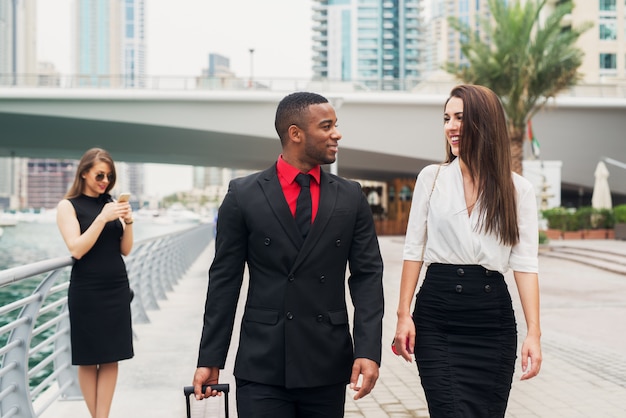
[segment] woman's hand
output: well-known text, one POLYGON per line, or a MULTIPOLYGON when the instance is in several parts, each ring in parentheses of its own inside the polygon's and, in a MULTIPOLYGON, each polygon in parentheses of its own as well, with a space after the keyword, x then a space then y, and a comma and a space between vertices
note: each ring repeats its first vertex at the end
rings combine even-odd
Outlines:
POLYGON ((130 219, 132 214, 131 208, 129 202, 108 202, 103 208, 100 214, 104 219, 106 223, 118 219, 130 219))
POLYGON ((542 362, 542 355, 540 341, 539 337, 528 335, 523 342, 521 356, 523 375, 522 373, 521 380, 526 380, 537 376, 540 370, 542 362))
POLYGON ((414 350, 416 332, 413 318, 407 314, 399 315, 396 329, 396 332, 393 343, 394 347, 394 352, 398 355, 402 356, 407 362, 412 362, 414 350))

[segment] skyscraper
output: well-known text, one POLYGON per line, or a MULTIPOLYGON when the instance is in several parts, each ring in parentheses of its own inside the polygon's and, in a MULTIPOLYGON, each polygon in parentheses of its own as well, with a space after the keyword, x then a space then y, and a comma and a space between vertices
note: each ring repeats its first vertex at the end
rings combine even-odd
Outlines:
POLYGON ((360 84, 366 88, 390 90, 408 89, 417 83, 420 73, 420 66, 423 43, 421 16, 422 0, 314 0, 314 8, 313 63, 314 78, 335 81, 348 81, 360 84))
POLYGON ((36 0, 0 0, 0 85, 35 85, 37 81, 36 32, 36 0))
POLYGON ((79 0, 75 2, 74 25, 76 35, 74 39, 74 62, 75 72, 79 77, 79 85, 83 86, 106 87, 132 87, 143 86, 143 77, 145 73, 145 27, 144 0, 79 0))
MULTIPOLYGON (((596 1, 576 1, 571 14, 566 16, 562 22, 564 32, 573 27, 579 27, 585 22, 593 22, 593 27, 585 32, 577 41, 577 46, 584 51, 583 62, 579 70, 583 77, 583 83, 591 84, 612 83, 610 82, 622 83, 626 76, 626 2, 622 0, 600 0, 596 1)), ((488 0, 432 0, 431 11, 428 17, 429 37, 429 51, 439 51, 428 55, 426 66, 430 70, 440 67, 445 61, 462 63, 464 59, 460 50, 459 34, 447 25, 447 17, 453 16, 479 30, 479 16, 489 16, 488 0), (432 28, 439 28, 436 32, 432 28)), ((559 5, 572 0, 548 0, 543 10, 541 18, 545 19, 559 5)))
MULTIPOLYGON (((626 2, 622 0, 601 0, 597 1, 576 1, 571 15, 565 25, 577 27, 584 22, 593 22, 593 27, 583 34, 579 39, 577 45, 586 52, 580 70, 586 83, 624 82, 626 78, 626 2)), ((560 0, 550 0, 551 6, 558 4, 560 0)))
POLYGON ((122 61, 122 72, 124 75, 124 87, 145 87, 145 81, 143 77, 146 72, 146 55, 145 32, 145 17, 144 13, 145 9, 144 0, 123 0, 123 8, 122 16, 123 20, 122 47, 123 56, 122 61))

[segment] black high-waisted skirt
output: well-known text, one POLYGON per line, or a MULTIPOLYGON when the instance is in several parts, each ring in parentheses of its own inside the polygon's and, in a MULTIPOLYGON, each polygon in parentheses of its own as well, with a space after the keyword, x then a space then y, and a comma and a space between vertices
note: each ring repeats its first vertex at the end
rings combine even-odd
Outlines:
POLYGON ((418 293, 413 317, 416 325, 416 342, 415 355, 421 381, 427 400, 431 418, 473 418, 504 417, 515 366, 517 343, 516 324, 510 295, 502 274, 474 265, 431 264, 427 270, 425 279, 418 293))

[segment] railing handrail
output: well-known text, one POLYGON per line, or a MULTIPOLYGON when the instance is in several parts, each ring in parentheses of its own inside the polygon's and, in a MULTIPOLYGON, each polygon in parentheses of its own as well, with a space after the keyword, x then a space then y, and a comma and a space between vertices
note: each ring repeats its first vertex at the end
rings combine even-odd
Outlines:
MULTIPOLYGON (((444 78, 414 77, 387 79, 361 79, 347 80, 313 77, 285 77, 255 76, 252 80, 248 77, 238 77, 230 75, 143 75, 139 76, 120 74, 98 74, 22 73, 0 73, 0 87, 5 87, 78 89, 87 88, 93 89, 162 90, 272 91, 282 92, 306 89, 312 90, 342 93, 349 92, 364 92, 397 91, 416 92, 422 94, 448 94, 450 89, 459 82, 451 76, 444 78)), ((567 89, 559 96, 584 97, 626 97, 626 78, 605 76, 594 82, 582 82, 567 89)))
MULTIPOLYGON (((72 257, 62 256, 0 271, 0 290, 21 281, 46 274, 33 293, 0 307, 0 314, 5 318, 17 311, 17 316, 0 327, 0 337, 8 336, 4 345, 0 345, 0 417, 19 416, 29 418, 39 417, 56 399, 82 398, 77 379, 76 367, 71 365, 71 357, 67 303, 67 294, 61 294, 69 285, 69 268, 74 262, 72 257), (39 410, 35 411, 33 403, 42 393, 47 393, 37 405, 39 410), (50 385, 56 381, 57 389, 50 385), (37 375, 38 381, 31 381, 37 375)), ((130 283, 135 293, 132 305, 133 323, 149 322, 146 311, 159 308, 157 304, 181 277, 213 238, 213 224, 201 224, 188 229, 136 242, 134 251, 125 259, 130 283)))
POLYGON ((45 273, 51 270, 55 270, 72 265, 74 260, 71 256, 62 256, 44 260, 21 266, 15 267, 0 271, 0 288, 5 286, 36 275, 45 273))

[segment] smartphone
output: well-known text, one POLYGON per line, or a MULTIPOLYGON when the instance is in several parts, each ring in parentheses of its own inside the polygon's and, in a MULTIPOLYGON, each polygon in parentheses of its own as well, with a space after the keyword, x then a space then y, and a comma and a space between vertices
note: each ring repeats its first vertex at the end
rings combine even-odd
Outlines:
POLYGON ((130 198, 130 193, 121 193, 119 196, 117 201, 120 202, 128 202, 130 198))

